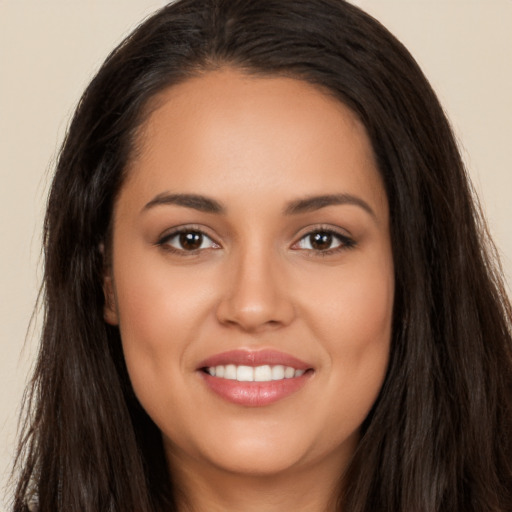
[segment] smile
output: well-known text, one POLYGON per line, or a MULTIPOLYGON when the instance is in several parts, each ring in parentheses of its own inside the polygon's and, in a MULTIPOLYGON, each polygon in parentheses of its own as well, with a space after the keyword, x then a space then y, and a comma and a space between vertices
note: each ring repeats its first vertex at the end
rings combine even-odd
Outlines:
POLYGON ((208 374, 214 377, 230 380, 235 380, 241 382, 267 382, 293 378, 302 376, 306 370, 301 369, 297 369, 291 366, 277 365, 272 366, 268 365, 257 366, 255 367, 243 365, 228 364, 208 367, 204 369, 208 374))
POLYGON ((312 365, 295 357, 285 353, 271 349, 265 349, 256 351, 246 350, 234 350, 212 356, 200 363, 197 374, 202 377, 203 382, 208 390, 223 400, 239 406, 250 407, 264 407, 280 401, 298 392, 309 382, 315 371, 312 365))

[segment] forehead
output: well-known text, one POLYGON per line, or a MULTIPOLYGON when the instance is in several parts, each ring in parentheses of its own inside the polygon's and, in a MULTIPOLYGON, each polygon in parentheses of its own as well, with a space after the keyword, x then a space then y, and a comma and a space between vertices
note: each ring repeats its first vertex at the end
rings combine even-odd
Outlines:
POLYGON ((253 194, 274 192, 276 196, 325 194, 331 192, 365 192, 386 207, 385 196, 371 146, 364 127, 355 114, 337 99, 311 84, 291 78, 253 76, 228 68, 203 74, 165 90, 154 99, 151 111, 140 129, 137 142, 137 153, 128 170, 128 186, 132 182, 139 192, 148 196, 170 191, 216 194, 226 197, 248 188, 253 194))

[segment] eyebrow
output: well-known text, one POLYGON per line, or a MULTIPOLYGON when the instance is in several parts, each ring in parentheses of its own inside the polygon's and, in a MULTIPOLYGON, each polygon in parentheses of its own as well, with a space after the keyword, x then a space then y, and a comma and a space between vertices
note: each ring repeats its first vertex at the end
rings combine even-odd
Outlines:
POLYGON ((328 206, 339 205, 354 205, 361 208, 375 218, 377 217, 374 211, 366 201, 356 196, 349 194, 333 194, 331 195, 324 195, 308 197, 293 201, 286 206, 284 213, 287 215, 294 215, 318 210, 328 206))
MULTIPOLYGON (((318 210, 329 206, 340 205, 354 205, 361 208, 376 219, 376 214, 366 201, 356 196, 349 194, 332 194, 328 195, 323 195, 307 197, 289 202, 284 210, 284 215, 295 215, 318 210)), ((175 194, 163 193, 158 195, 150 201, 144 206, 142 211, 146 211, 154 207, 164 205, 176 205, 197 210, 203 212, 217 214, 226 214, 226 208, 219 202, 211 198, 202 195, 194 194, 175 194)))
POLYGON ((164 193, 158 195, 150 201, 143 207, 143 212, 156 206, 165 205, 176 205, 194 209, 202 212, 220 214, 225 213, 225 208, 217 201, 202 195, 192 194, 172 194, 164 193))

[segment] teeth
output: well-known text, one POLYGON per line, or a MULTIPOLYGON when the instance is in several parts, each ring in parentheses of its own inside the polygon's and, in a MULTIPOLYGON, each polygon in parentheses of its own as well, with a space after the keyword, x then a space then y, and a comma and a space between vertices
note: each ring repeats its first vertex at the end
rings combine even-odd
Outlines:
POLYGON ((242 382, 266 382, 293 378, 302 376, 306 370, 299 370, 289 366, 277 365, 273 366, 265 365, 255 367, 240 365, 229 364, 227 365, 221 365, 206 368, 207 373, 215 377, 231 380, 236 380, 242 382))
POLYGON ((281 365, 277 365, 277 366, 272 367, 272 380, 280 380, 284 379, 285 375, 285 367, 281 365))
POLYGON ((226 379, 232 380, 236 380, 237 374, 237 370, 235 365, 234 364, 230 364, 225 366, 224 377, 226 379))
POLYGON ((295 373, 295 369, 291 367, 285 367, 284 372, 284 377, 287 378, 293 378, 295 373))
POLYGON ((239 381, 254 381, 254 371, 253 367, 245 366, 241 366, 243 365, 237 367, 236 376, 236 380, 239 381))
POLYGON ((263 366, 259 366, 254 368, 254 380, 260 382, 268 381, 272 380, 272 370, 270 366, 269 365, 265 365, 263 366))

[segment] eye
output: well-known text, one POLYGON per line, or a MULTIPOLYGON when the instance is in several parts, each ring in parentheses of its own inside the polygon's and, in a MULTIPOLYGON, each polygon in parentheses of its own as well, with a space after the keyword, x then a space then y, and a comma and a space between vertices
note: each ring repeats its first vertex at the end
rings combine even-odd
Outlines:
POLYGON ((173 232, 166 235, 159 240, 157 244, 174 251, 187 252, 192 252, 205 249, 214 248, 219 248, 220 246, 204 233, 198 230, 187 229, 173 232))
POLYGON ((320 229, 308 233, 299 240, 293 247, 295 249, 299 249, 319 252, 324 253, 334 252, 338 250, 346 249, 354 246, 355 242, 347 236, 335 232, 331 230, 320 229))

